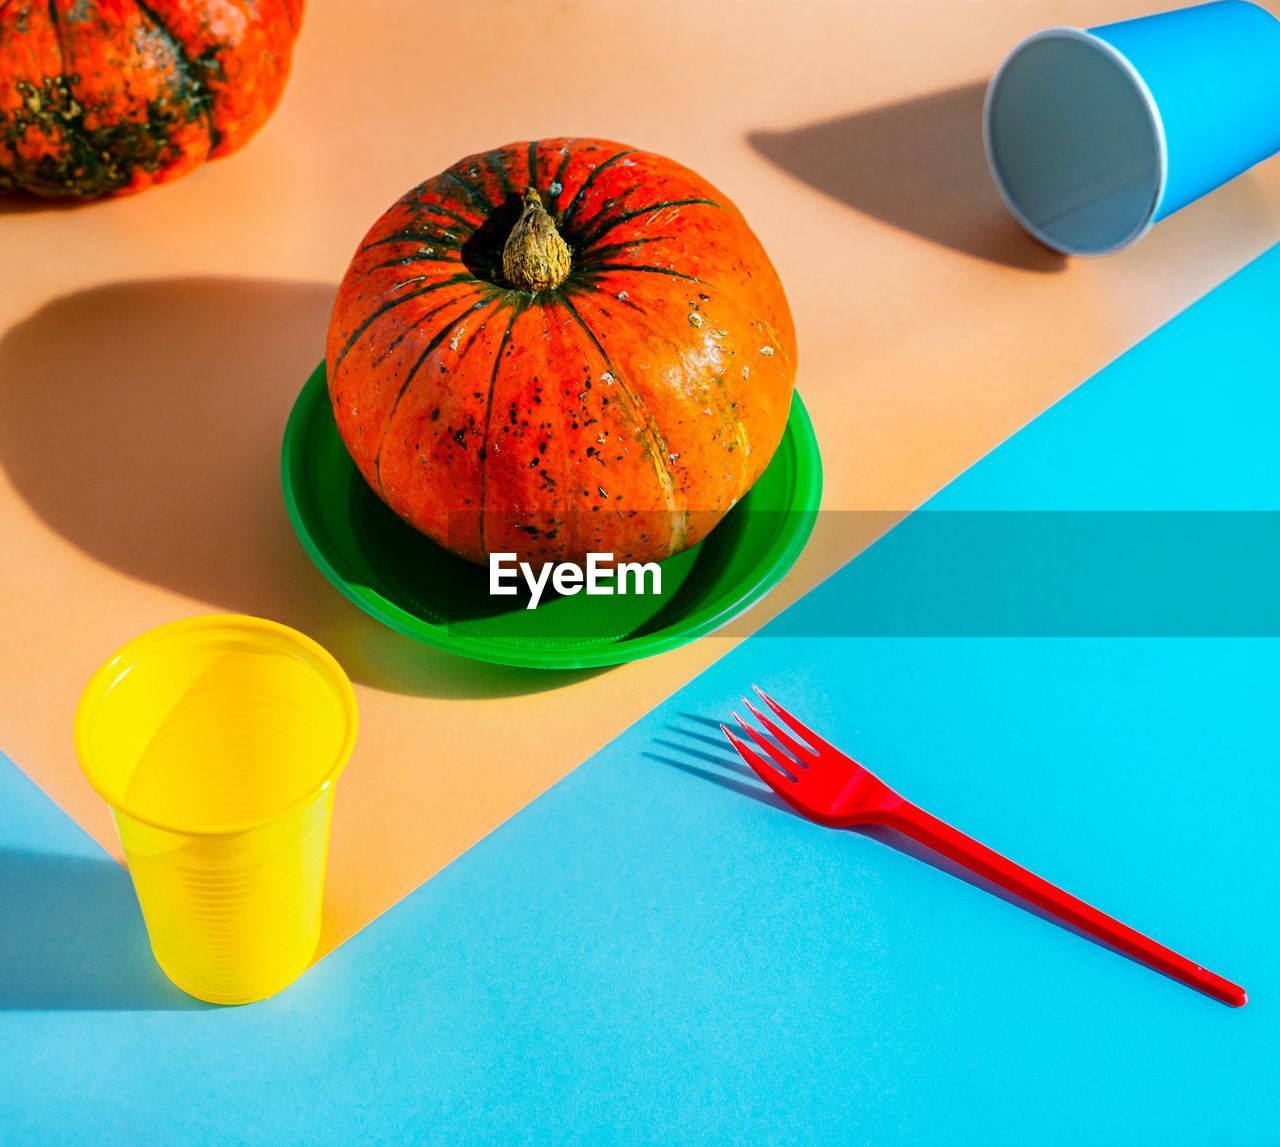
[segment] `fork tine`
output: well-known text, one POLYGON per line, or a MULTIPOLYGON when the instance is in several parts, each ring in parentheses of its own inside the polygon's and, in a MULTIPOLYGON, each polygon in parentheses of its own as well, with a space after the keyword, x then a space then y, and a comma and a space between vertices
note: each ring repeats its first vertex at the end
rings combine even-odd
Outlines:
POLYGON ((758 685, 753 684, 752 689, 771 710, 802 740, 817 754, 824 752, 839 752, 833 746, 815 733, 764 692, 758 685))
POLYGON ((784 795, 783 785, 792 783, 788 777, 781 773, 763 759, 725 724, 721 723, 720 727, 731 744, 754 772, 772 789, 780 795, 784 795))
POLYGON ((781 771, 788 774, 789 779, 796 779, 793 775, 798 773, 804 766, 786 755, 781 749, 752 726, 745 722, 735 710, 732 715, 742 729, 769 758, 774 765, 781 771))
POLYGON ((810 760, 816 760, 816 756, 808 746, 801 743, 773 722, 751 703, 745 696, 742 700, 748 709, 775 740, 797 757, 803 766, 807 766, 810 760))

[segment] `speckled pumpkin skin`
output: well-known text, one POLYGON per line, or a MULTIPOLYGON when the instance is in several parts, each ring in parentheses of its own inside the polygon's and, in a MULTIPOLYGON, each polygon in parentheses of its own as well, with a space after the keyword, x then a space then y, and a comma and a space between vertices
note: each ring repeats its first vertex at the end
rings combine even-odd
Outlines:
POLYGON ((0 0, 0 190, 63 198, 84 198, 132 192, 181 176, 206 160, 235 151, 265 122, 277 104, 286 82, 304 0, 25 0, 0 0))
POLYGON ((529 561, 579 560, 592 550, 635 560, 662 559, 702 540, 761 475, 779 444, 788 418, 796 364, 794 325, 781 284, 760 243, 736 207, 697 173, 660 156, 602 140, 552 139, 511 145, 463 160, 405 195, 373 226, 359 248, 339 290, 326 344, 329 389, 339 433, 368 484, 403 519, 448 549, 478 563, 494 552, 514 552, 529 561), (560 287, 535 293, 513 289, 502 277, 502 247, 520 213, 520 196, 529 184, 536 188, 572 254, 572 270, 560 287))

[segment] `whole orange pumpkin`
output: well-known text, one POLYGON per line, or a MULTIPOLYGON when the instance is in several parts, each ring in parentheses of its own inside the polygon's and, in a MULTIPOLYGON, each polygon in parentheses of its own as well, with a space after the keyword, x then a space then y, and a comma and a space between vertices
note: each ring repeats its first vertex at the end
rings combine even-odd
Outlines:
POLYGON ((134 191, 178 177, 206 160, 235 151, 265 122, 277 104, 286 81, 304 0, 29 0, 0 0, 0 191, 19 191, 49 197, 85 198, 134 191))
POLYGON ((494 552, 514 552, 531 561, 580 560, 592 551, 638 560, 662 559, 702 540, 760 476, 778 445, 787 422, 796 364, 794 326, 781 284, 758 239, 735 206, 706 180, 667 158, 614 143, 584 138, 515 143, 462 161, 407 193, 370 229, 341 284, 326 343, 329 390, 339 432, 367 483, 403 519, 447 548, 475 562, 494 552))

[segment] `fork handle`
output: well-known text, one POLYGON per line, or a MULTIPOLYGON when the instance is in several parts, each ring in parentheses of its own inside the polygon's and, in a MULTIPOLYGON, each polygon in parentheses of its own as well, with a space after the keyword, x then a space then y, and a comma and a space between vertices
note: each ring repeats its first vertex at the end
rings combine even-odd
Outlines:
POLYGON ((1081 901, 906 801, 893 811, 889 826, 1063 921, 1175 979, 1235 1008, 1248 1002, 1245 990, 1081 901))

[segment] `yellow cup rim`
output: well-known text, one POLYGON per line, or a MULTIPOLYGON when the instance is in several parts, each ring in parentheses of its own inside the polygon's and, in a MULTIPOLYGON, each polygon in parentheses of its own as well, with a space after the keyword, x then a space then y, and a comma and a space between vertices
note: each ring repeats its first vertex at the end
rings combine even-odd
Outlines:
POLYGON ((320 644, 304 634, 282 623, 242 614, 211 614, 162 624, 130 640, 97 669, 81 694, 74 720, 74 747, 83 773, 91 787, 113 809, 152 827, 186 836, 234 836, 278 821, 304 808, 331 787, 345 767, 353 750, 358 726, 358 713, 353 686, 339 662, 320 644), (342 743, 319 783, 285 807, 259 818, 210 829, 195 829, 144 815, 117 799, 118 795, 109 791, 96 771, 89 748, 89 733, 109 688, 121 676, 121 668, 143 659, 151 648, 168 641, 217 629, 232 630, 250 637, 267 635, 297 647, 332 684, 344 709, 345 733, 342 743))

